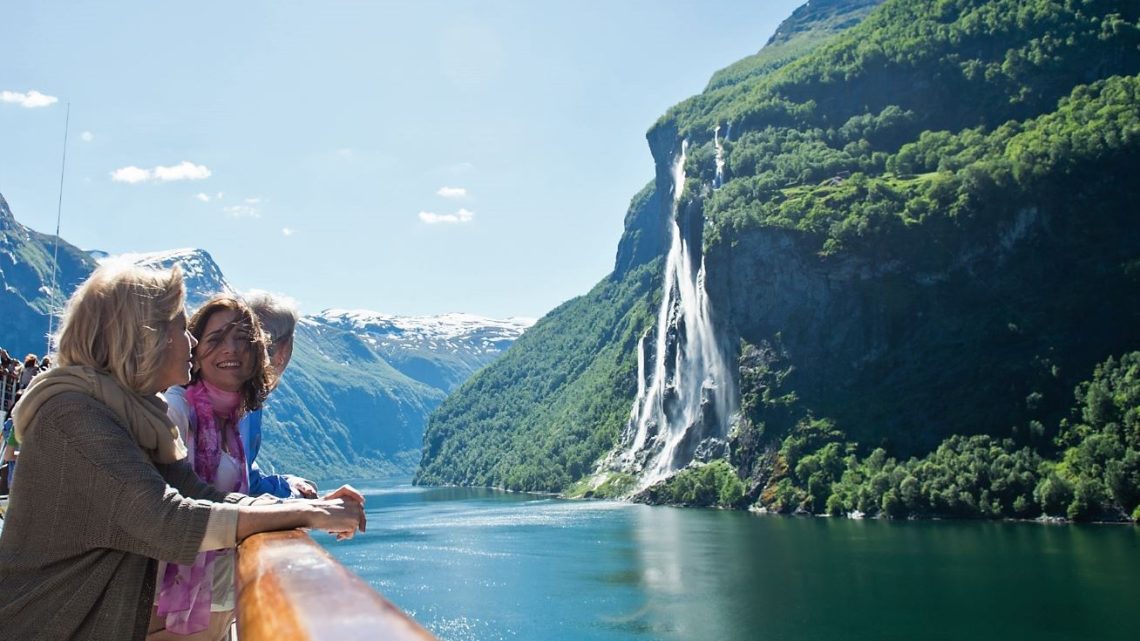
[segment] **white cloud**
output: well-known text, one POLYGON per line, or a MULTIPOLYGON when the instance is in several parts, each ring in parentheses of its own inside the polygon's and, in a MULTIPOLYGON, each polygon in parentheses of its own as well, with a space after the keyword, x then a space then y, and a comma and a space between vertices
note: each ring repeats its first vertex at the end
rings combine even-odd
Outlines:
POLYGON ((4 90, 0 92, 0 102, 18 104, 26 108, 31 108, 46 107, 58 102, 58 98, 46 95, 34 90, 30 91, 26 93, 4 90))
POLYGON ((347 157, 352 157, 354 152, 351 148, 340 148, 335 153, 339 156, 349 158, 347 157))
POLYGON ((80 136, 83 141, 89 143, 93 141, 95 137, 93 133, 89 131, 83 131, 80 136))
POLYGON ((471 222, 475 216, 474 212, 462 208, 453 214, 438 214, 431 212, 423 211, 419 212, 419 216, 420 220, 427 224, 458 224, 471 222))
POLYGON ((210 169, 203 165, 197 165, 188 161, 184 161, 177 165, 171 166, 158 166, 152 169, 148 169, 130 166, 114 170, 111 174, 111 179, 116 182, 124 182, 130 184, 155 181, 160 182, 168 182, 186 180, 201 180, 209 177, 212 173, 210 169))
POLYGON ((188 161, 182 161, 180 164, 169 167, 159 166, 154 169, 154 175, 156 180, 163 182, 185 180, 201 180, 209 177, 212 173, 206 166, 194 164, 188 161))
POLYGON ((133 184, 144 182, 152 179, 152 171, 134 166, 129 166, 114 170, 111 174, 112 181, 133 184))
POLYGON ((232 217, 239 218, 247 217, 250 218, 260 218, 260 209, 254 206, 242 204, 244 205, 234 205, 225 207, 221 210, 232 217))
POLYGON ((194 197, 198 200, 204 203, 210 203, 211 197, 207 194, 200 192, 194 197))
POLYGON ((454 187, 444 186, 437 191, 437 195, 447 199, 465 198, 467 195, 467 189, 460 187, 454 187))
POLYGON ((286 237, 294 235, 295 232, 296 231, 290 228, 286 227, 281 229, 281 233, 286 237))
POLYGON ((261 201, 261 197, 252 197, 250 198, 245 198, 244 203, 251 205, 258 205, 261 201))

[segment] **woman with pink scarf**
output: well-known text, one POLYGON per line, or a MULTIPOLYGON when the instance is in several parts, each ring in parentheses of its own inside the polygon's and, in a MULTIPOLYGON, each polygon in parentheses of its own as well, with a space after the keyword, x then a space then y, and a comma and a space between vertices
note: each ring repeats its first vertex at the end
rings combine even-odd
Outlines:
MULTIPOLYGON (((193 468, 199 477, 219 491, 249 493, 249 482, 244 448, 237 428, 243 414, 260 408, 272 387, 274 373, 268 365, 265 340, 255 315, 244 302, 229 296, 216 296, 204 304, 188 321, 188 330, 199 341, 194 350, 191 383, 185 387, 171 387, 165 394, 169 416, 184 436, 193 468)), ((201 552, 192 566, 171 564, 159 567, 156 613, 149 639, 171 639, 213 641, 223 638, 234 615, 234 555, 232 549, 201 552)))

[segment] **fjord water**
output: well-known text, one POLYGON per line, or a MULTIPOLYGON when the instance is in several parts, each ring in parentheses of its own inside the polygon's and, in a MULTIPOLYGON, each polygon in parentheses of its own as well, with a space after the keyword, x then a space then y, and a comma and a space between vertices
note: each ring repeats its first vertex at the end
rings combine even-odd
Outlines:
POLYGON ((444 641, 486 641, 521 639, 537 641, 750 640, 762 641, 920 639, 1012 640, 1136 639, 1135 603, 1140 596, 1140 529, 1135 526, 936 521, 911 522, 758 516, 745 513, 559 499, 475 489, 413 487, 403 482, 354 482, 367 495, 368 532, 346 543, 317 536, 335 556, 444 641))

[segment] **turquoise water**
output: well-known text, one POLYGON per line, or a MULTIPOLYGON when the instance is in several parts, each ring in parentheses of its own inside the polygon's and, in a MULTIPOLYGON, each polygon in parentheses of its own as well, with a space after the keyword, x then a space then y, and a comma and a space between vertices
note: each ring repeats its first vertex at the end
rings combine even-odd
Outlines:
POLYGON ((472 489, 410 487, 406 482, 354 483, 366 493, 369 531, 346 543, 317 536, 339 559, 444 641, 520 639, 550 641, 931 639, 1007 640, 1138 639, 1136 605, 1140 595, 1140 528, 1129 526, 1086 526, 975 522, 891 522, 755 516, 748 513, 656 507, 610 502, 576 501, 472 489))

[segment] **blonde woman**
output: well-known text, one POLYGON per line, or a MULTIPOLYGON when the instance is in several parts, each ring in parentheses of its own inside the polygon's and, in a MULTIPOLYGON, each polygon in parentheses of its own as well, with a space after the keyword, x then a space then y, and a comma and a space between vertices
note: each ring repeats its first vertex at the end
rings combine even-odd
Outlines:
POLYGON ((69 639, 144 639, 155 589, 156 559, 191 565, 200 551, 232 548, 244 537, 259 532, 308 526, 349 535, 365 526, 362 496, 344 487, 325 499, 254 506, 245 494, 219 492, 199 479, 187 462, 186 448, 156 392, 189 381, 194 338, 187 332, 181 272, 102 266, 78 289, 69 302, 58 338, 57 367, 34 379, 15 413, 15 429, 21 445, 21 483, 11 496, 0 544, 0 630, 5 638, 51 641, 69 639))

